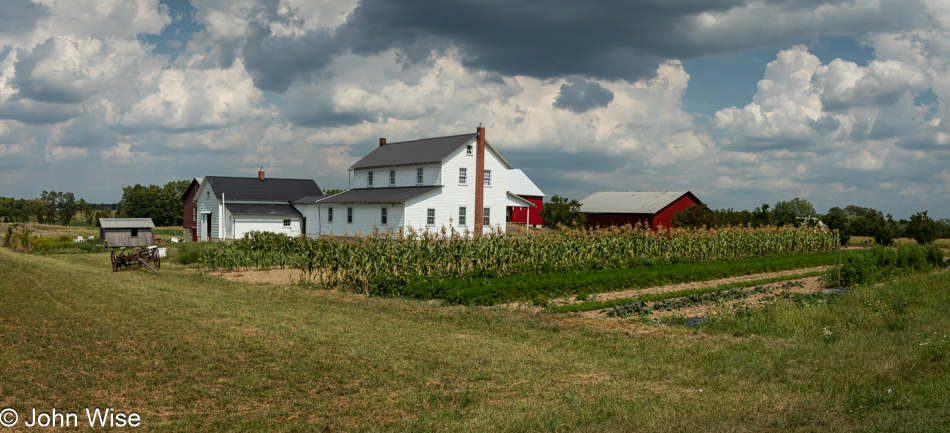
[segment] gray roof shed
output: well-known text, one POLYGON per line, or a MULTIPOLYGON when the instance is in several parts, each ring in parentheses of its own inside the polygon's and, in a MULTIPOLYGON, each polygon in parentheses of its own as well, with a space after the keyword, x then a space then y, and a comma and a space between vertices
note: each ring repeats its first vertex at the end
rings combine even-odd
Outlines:
POLYGON ((155 228, 153 221, 149 218, 99 218, 97 226, 108 229, 121 228, 155 228))

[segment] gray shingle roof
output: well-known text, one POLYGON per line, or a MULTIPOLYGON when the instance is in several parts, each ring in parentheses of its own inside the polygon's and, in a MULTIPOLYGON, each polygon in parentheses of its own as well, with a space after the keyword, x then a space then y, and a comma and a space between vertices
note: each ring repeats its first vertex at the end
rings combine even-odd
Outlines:
POLYGON ((454 136, 440 137, 393 143, 389 143, 379 146, 352 166, 349 169, 362 169, 391 166, 439 163, 460 147, 469 142, 474 140, 477 134, 471 133, 454 136))
POLYGON ((241 177, 207 176, 206 178, 219 201, 224 193, 225 202, 232 200, 284 201, 289 202, 309 196, 323 195, 323 192, 312 179, 298 179, 266 178, 263 182, 255 177, 246 178, 241 177))
POLYGON ((441 185, 434 186, 402 187, 392 187, 370 188, 354 189, 332 196, 320 201, 319 204, 354 203, 400 203, 430 192, 442 189, 441 185))
POLYGON ((155 227, 151 218, 99 218, 97 225, 101 227, 109 229, 114 228, 153 228, 155 227))
POLYGON ((289 204, 258 204, 236 203, 226 203, 226 207, 231 214, 242 215, 260 215, 283 216, 302 216, 299 211, 289 204))
POLYGON ((581 200, 581 213, 621 213, 656 214, 686 194, 693 195, 688 191, 598 191, 581 200))

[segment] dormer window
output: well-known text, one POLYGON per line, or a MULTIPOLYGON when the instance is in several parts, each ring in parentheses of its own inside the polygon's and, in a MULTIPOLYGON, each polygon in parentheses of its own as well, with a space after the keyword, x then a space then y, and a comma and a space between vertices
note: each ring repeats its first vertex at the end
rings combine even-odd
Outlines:
POLYGON ((371 170, 369 173, 368 171, 367 185, 370 187, 374 186, 373 185, 373 173, 371 170))
POLYGON ((419 168, 417 169, 417 173, 416 184, 418 185, 422 185, 423 183, 423 168, 419 168))
POLYGON ((466 150, 466 155, 471 156, 473 155, 473 146, 471 145, 467 145, 466 150))

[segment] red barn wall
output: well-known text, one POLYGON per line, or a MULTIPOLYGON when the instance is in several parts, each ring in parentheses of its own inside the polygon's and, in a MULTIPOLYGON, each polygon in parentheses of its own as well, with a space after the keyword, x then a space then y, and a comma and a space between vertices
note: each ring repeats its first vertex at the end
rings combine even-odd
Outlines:
POLYGON ((185 239, 191 238, 192 241, 197 241, 197 223, 195 214, 197 205, 194 199, 199 185, 193 181, 183 198, 183 230, 185 239))
POLYGON ((668 229, 672 226, 671 220, 674 213, 685 209, 695 204, 701 204, 692 194, 686 194, 672 203, 654 216, 652 226, 655 232, 661 226, 668 229))
POLYGON ((527 216, 530 216, 530 225, 539 225, 543 224, 540 214, 543 204, 543 198, 539 196, 518 196, 536 205, 532 208, 524 207, 512 207, 512 217, 511 222, 516 223, 526 224, 528 220, 527 216))
POLYGON ((599 214, 586 214, 587 219, 586 223, 588 227, 593 228, 599 227, 620 226, 627 224, 634 226, 638 223, 645 225, 649 225, 652 214, 609 213, 603 213, 599 214))

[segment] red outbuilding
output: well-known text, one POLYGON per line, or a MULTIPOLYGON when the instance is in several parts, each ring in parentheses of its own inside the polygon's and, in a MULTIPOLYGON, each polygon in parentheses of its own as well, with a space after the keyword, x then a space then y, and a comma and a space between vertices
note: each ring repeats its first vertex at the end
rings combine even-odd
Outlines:
POLYGON ((197 206, 195 198, 195 194, 203 179, 204 178, 194 178, 182 198, 183 204, 183 240, 197 241, 197 206))
POLYGON ((599 191, 581 200, 580 212, 586 215, 588 227, 622 226, 626 224, 635 225, 639 223, 650 227, 655 231, 661 228, 670 228, 673 214, 695 204, 703 204, 700 200, 689 191, 599 191))
POLYGON ((519 206, 507 206, 507 222, 517 224, 524 224, 527 226, 539 226, 544 224, 540 214, 543 204, 543 199, 545 195, 527 176, 521 169, 510 169, 507 171, 508 177, 508 193, 519 197, 529 202, 534 205, 533 207, 519 206))

